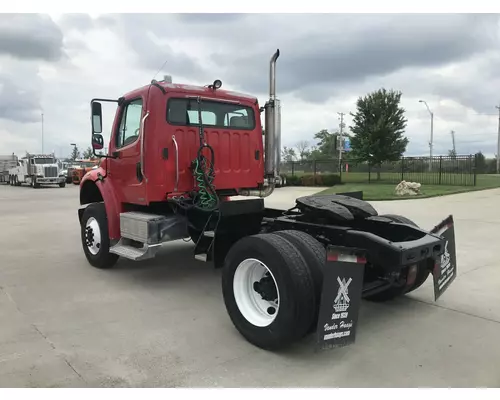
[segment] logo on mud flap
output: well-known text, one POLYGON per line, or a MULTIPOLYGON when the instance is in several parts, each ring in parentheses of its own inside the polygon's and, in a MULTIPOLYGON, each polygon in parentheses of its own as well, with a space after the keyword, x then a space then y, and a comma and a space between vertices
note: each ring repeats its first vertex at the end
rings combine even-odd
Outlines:
POLYGON ((342 312, 346 311, 349 307, 350 303, 350 299, 348 295, 348 287, 352 281, 352 277, 346 282, 345 278, 340 279, 338 276, 337 279, 339 286, 338 292, 336 298, 335 298, 333 307, 336 312, 342 312))
POLYGON ((451 258, 448 248, 449 241, 447 240, 445 244, 445 247, 443 255, 441 257, 441 265, 442 269, 446 269, 450 263, 451 262, 451 258))

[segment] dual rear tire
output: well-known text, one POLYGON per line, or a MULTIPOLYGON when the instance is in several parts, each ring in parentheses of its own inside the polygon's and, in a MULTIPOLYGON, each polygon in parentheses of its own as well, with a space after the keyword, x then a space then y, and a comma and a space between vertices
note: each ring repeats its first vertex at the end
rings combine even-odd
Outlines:
POLYGON ((289 346, 305 336, 316 328, 322 281, 322 267, 325 261, 320 259, 324 251, 323 246, 309 235, 296 231, 283 231, 269 234, 260 234, 243 238, 231 247, 226 257, 222 273, 222 288, 225 305, 229 316, 235 327, 246 340, 258 347, 268 350, 277 350, 289 346))

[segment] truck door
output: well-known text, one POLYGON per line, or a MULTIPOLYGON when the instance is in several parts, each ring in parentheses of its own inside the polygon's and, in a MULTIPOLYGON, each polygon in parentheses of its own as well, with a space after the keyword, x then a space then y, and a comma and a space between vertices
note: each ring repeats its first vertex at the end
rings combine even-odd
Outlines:
POLYGON ((141 174, 141 143, 140 139, 141 127, 141 121, 145 112, 145 102, 141 96, 125 101, 121 106, 119 123, 115 129, 113 142, 111 143, 112 149, 112 153, 116 158, 110 160, 110 172, 113 176, 113 180, 118 184, 123 194, 123 201, 136 204, 146 204, 145 193, 145 182, 141 174))

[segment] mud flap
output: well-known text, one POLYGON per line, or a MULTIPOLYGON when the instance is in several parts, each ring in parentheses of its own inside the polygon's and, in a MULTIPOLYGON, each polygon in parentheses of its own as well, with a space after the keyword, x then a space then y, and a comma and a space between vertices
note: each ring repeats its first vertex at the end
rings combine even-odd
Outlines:
POLYGON ((359 311, 361 303, 365 263, 365 257, 360 255, 349 255, 341 254, 335 247, 327 247, 327 258, 324 273, 321 301, 319 310, 316 343, 318 350, 328 349, 346 346, 351 344, 355 341, 355 337, 359 311))
POLYGON ((431 232, 442 237, 446 240, 444 252, 436 261, 433 272, 434 290, 435 301, 447 290, 456 277, 457 271, 456 250, 453 215, 452 214, 432 229, 431 232))

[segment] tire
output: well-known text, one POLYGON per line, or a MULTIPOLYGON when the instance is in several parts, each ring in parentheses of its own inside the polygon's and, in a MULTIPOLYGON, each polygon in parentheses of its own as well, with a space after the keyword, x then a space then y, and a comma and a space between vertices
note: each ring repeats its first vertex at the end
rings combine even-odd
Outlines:
POLYGON ((66 185, 66 183, 64 182, 60 182, 59 185, 60 188, 64 188, 66 185))
POLYGON ((326 260, 326 250, 324 246, 309 234, 295 230, 274 231, 274 234, 283 237, 291 242, 300 252, 307 264, 313 280, 316 299, 316 308, 313 320, 308 333, 312 333, 316 330, 323 285, 323 280, 324 268, 326 260))
MULTIPOLYGON (((383 302, 392 300, 395 298, 411 292, 417 289, 424 284, 428 277, 431 271, 426 260, 417 264, 417 272, 415 282, 409 287, 392 287, 382 292, 380 292, 370 296, 366 296, 364 299, 375 302, 383 302)), ((392 214, 385 214, 379 216, 387 218, 396 223, 402 223, 418 227, 416 223, 408 218, 403 216, 392 214)))
MULTIPOLYGON (((222 288, 225 305, 229 316, 235 327, 246 340, 257 347, 267 350, 278 350, 289 346, 306 335, 311 325, 316 309, 314 282, 306 262, 298 249, 289 241, 283 237, 272 234, 260 234, 244 237, 234 244, 227 254, 222 271, 222 288), (270 301, 264 301, 257 293, 255 284, 267 268, 268 274, 269 299, 278 297, 277 307, 270 301), (276 293, 272 293, 272 288, 277 289, 276 293), (261 274, 256 273, 261 268, 261 274), (261 304, 259 309, 255 304, 261 304), (275 312, 269 312, 274 308, 275 312)), ((261 280, 257 282, 264 286, 266 283, 261 280)))
POLYGON ((93 266, 100 269, 107 269, 113 267, 119 259, 118 255, 109 252, 110 246, 110 242, 108 230, 108 223, 104 203, 91 203, 84 211, 81 223, 81 242, 86 257, 89 263, 93 266), (89 234, 92 241, 91 246, 87 242, 87 238, 89 234), (98 242, 96 230, 99 229, 100 242, 98 242))

